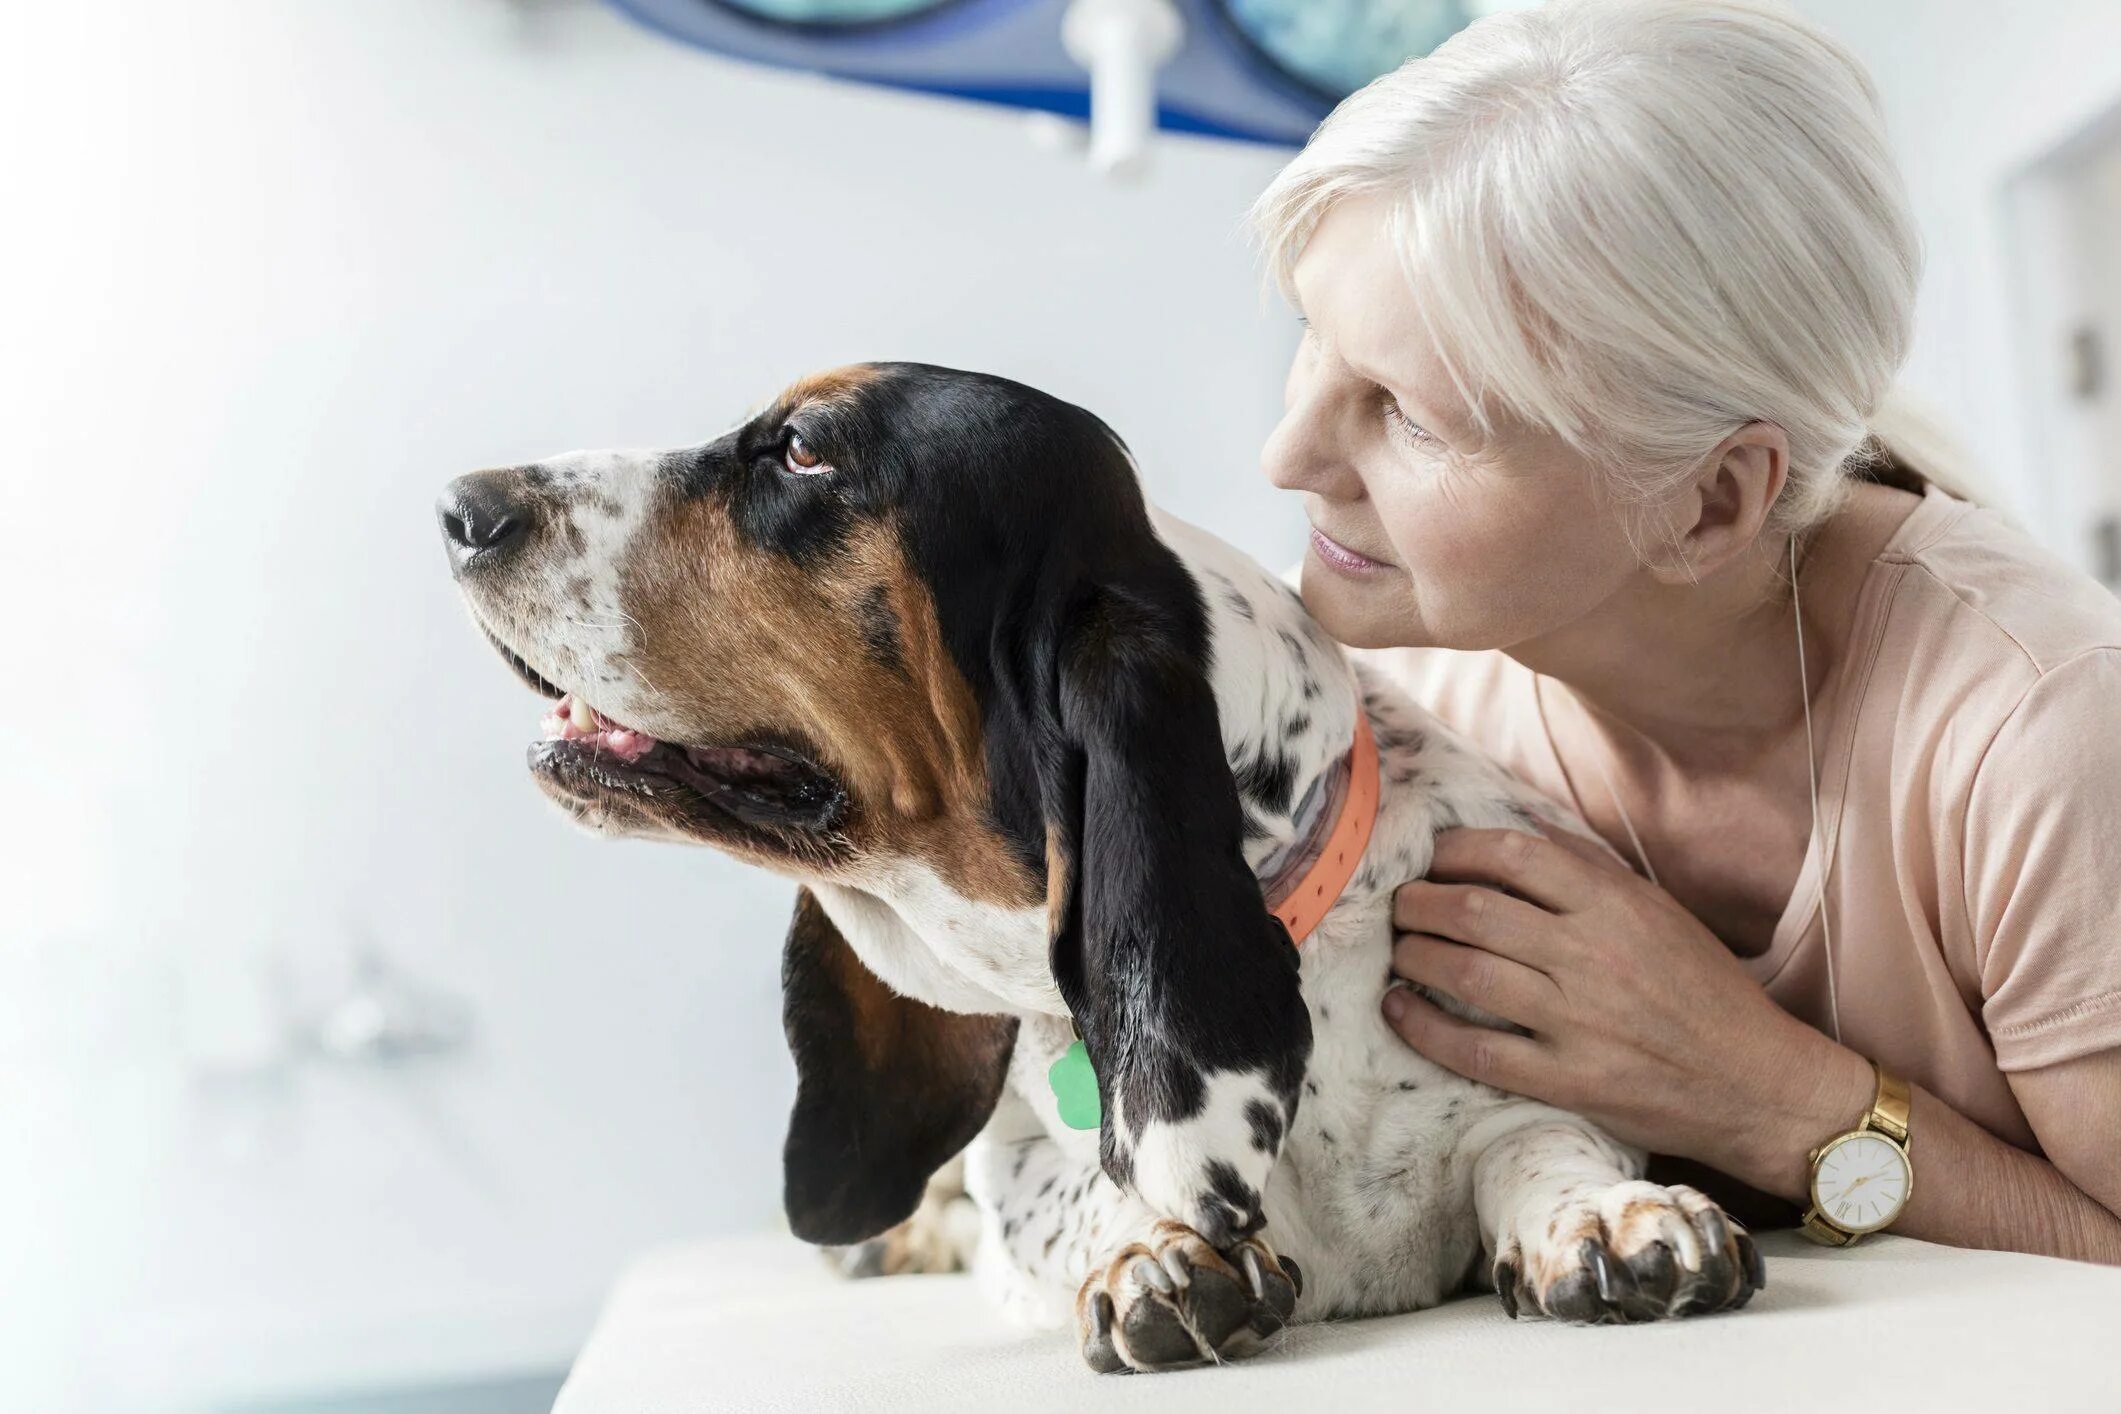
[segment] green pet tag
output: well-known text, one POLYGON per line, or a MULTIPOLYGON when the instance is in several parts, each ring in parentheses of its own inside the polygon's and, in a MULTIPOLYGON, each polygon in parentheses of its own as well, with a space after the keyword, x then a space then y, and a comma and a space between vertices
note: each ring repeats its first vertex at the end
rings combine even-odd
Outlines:
POLYGON ((1074 1041, 1063 1055, 1049 1068, 1048 1079, 1056 1100, 1059 1116, 1064 1124, 1076 1130, 1094 1130, 1100 1127, 1101 1110, 1096 1076, 1083 1042, 1079 1039, 1074 1041))

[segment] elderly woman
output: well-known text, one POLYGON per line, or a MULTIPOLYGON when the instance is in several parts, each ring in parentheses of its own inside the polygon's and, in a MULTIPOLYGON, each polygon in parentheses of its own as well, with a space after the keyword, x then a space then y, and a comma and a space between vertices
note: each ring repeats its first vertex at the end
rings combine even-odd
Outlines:
POLYGON ((1732 0, 1556 0, 1540 10, 1489 19, 1347 100, 1263 196, 1255 213, 1282 286, 1308 325, 1264 464, 1274 484, 1300 494, 1313 529, 1302 594, 1322 623, 1529 781, 1572 803, 1624 861, 1558 840, 1467 831, 1442 838, 1430 877, 1399 892, 1397 973, 1505 1017, 1523 1034, 1473 1027, 1403 987, 1385 1005, 1407 1043, 1452 1070, 1588 1114, 1628 1141, 1712 1168, 1806 1209, 1808 1231, 1837 1244, 1882 1227, 1942 1242, 2121 1262, 2121 607, 1895 440, 1881 412, 1909 344, 1920 252, 1870 84, 1853 56, 1785 10, 1732 0))

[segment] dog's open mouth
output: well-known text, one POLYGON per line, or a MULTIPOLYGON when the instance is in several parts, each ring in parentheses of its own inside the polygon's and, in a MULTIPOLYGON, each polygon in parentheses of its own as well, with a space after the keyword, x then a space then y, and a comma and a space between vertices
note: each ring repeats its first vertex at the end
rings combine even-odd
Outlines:
POLYGON ((667 742, 617 721, 551 681, 482 621, 478 627, 524 683, 554 702, 542 721, 542 736, 529 750, 531 771, 577 802, 629 800, 658 816, 687 816, 707 825, 735 821, 808 836, 838 827, 849 800, 839 780, 805 753, 785 743, 763 740, 721 745, 690 745, 667 742))
POLYGON ((542 721, 543 738, 530 749, 531 766, 576 794, 592 791, 661 800, 684 812, 707 809, 754 824, 817 830, 835 824, 846 798, 833 775, 795 751, 761 743, 709 746, 672 744, 615 721, 570 692, 563 695, 542 721))

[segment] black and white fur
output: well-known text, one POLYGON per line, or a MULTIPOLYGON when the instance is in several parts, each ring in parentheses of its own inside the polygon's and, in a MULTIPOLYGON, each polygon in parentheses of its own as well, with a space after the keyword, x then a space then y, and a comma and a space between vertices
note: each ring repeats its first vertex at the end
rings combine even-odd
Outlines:
MULTIPOLYGON (((1583 1250, 1549 1250, 1556 1239, 1581 1245, 1587 1230, 1666 1244, 1681 1268, 1698 1272, 1720 1233, 1696 1225, 1711 1206, 1696 1193, 1641 1182, 1645 1157, 1576 1116, 1460 1078, 1416 1054, 1385 1025, 1378 1006, 1389 979, 1392 892, 1426 873, 1435 836, 1448 828, 1584 829, 1554 802, 1526 788, 1389 684, 1355 667, 1307 614, 1293 591, 1221 540, 1162 513, 1156 527, 1201 585, 1213 624, 1214 682, 1226 753, 1243 791, 1249 824, 1246 856, 1256 867, 1295 837, 1297 803, 1349 752, 1357 710, 1368 712, 1379 748, 1382 799, 1366 857, 1336 906, 1300 949, 1302 986, 1314 1037, 1301 1106, 1265 1185, 1266 1231, 1277 1251, 1301 1258, 1305 1282, 1294 1316, 1313 1319, 1418 1310, 1490 1277, 1495 1265, 1582 1275, 1599 1284, 1583 1250)), ((969 1263, 994 1298, 1026 1322, 1057 1325, 1073 1313, 1081 1286, 1114 1250, 1151 1240, 1165 1212, 1154 1195, 1183 1188, 1186 1157, 1245 1149, 1252 1137, 1244 1106, 1262 1092, 1247 1076, 1218 1077, 1202 1114, 1177 1125, 1154 1125, 1143 1145, 1176 1171, 1126 1193, 1099 1170, 1096 1137, 1062 1125, 1045 1072, 1073 1040, 1066 1007, 1053 992, 987 999, 1022 1017, 1007 1096, 967 1155, 966 1188, 985 1221, 969 1263)), ((919 952, 949 968, 961 936, 917 908, 900 927, 838 889, 819 894, 865 959, 919 952)), ((1046 945, 1041 919, 989 920, 976 945, 1015 974, 1036 975, 1046 945)), ((1119 1281, 1156 1292, 1150 1255, 1119 1281)), ((1152 1172, 1137 1154, 1137 1180, 1152 1172)))

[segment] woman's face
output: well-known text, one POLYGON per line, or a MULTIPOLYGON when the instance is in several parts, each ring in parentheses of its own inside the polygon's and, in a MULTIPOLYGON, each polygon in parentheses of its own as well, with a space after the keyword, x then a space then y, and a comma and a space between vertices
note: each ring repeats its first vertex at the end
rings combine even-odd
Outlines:
POLYGON ((1591 614, 1644 572, 1621 518, 1603 496, 1591 462, 1550 434, 1504 426, 1484 438, 1421 329, 1416 296, 1385 230, 1385 206, 1373 199, 1347 199, 1327 211, 1294 270, 1298 301, 1309 325, 1286 382, 1286 413, 1262 454, 1266 473, 1275 485, 1302 493, 1313 530, 1302 572, 1302 598, 1327 630, 1349 645, 1510 648, 1553 633, 1591 614))

